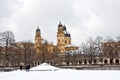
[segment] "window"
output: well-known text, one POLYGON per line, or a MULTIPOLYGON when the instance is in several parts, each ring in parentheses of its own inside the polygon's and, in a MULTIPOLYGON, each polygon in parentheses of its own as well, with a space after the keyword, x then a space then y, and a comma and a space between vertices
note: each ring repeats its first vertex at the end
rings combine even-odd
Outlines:
POLYGON ((60 39, 58 39, 58 42, 60 42, 60 39))
POLYGON ((67 43, 66 39, 65 41, 65 45, 67 43))

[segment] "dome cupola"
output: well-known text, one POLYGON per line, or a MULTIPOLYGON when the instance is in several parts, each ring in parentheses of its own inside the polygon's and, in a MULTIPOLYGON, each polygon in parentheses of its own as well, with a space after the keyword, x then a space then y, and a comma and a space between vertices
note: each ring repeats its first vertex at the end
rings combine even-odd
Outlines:
POLYGON ((40 32, 39 26, 37 26, 36 32, 40 32))
POLYGON ((66 26, 64 24, 63 29, 65 32, 66 30, 66 26))
POLYGON ((64 32, 65 37, 71 37, 70 33, 66 31, 65 34, 64 32))
POLYGON ((58 27, 63 27, 63 26, 61 22, 61 20, 58 25, 58 27))

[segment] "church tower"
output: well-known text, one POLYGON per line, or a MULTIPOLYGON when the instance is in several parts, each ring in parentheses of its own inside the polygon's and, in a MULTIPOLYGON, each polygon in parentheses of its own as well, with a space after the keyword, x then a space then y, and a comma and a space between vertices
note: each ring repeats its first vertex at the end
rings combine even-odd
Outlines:
POLYGON ((35 49, 37 50, 35 50, 37 54, 41 54, 42 52, 42 43, 41 32, 39 28, 39 25, 36 30, 35 41, 35 49))
POLYGON ((64 42, 65 46, 71 45, 71 36, 69 32, 67 30, 65 24, 63 28, 64 32, 64 34, 65 44, 64 42))
POLYGON ((65 42, 64 38, 64 34, 63 25, 62 26, 61 21, 58 26, 57 37, 57 44, 58 52, 60 53, 64 53, 65 51, 65 46, 64 42, 65 42))

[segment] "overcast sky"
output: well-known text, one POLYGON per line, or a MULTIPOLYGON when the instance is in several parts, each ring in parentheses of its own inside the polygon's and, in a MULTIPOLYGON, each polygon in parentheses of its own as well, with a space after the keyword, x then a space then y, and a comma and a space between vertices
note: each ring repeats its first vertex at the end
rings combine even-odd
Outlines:
POLYGON ((85 41, 88 37, 103 36, 103 37, 107 36, 116 37, 119 35, 120 35, 120 0, 0 0, 0 32, 6 31, 7 30, 11 30, 14 32, 16 41, 25 41, 29 40, 34 41, 35 31, 37 27, 37 25, 39 26, 42 34, 42 37, 51 42, 52 42, 56 43, 57 27, 59 23, 60 20, 64 26, 65 24, 66 26, 68 31, 71 33, 72 41, 73 44, 80 44, 80 43, 85 41))

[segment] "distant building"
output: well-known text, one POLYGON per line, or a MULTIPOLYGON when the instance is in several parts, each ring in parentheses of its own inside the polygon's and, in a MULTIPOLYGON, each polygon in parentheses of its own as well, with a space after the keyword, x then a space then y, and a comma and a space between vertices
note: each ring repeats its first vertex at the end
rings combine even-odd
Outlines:
POLYGON ((102 46, 102 56, 103 64, 119 64, 120 62, 120 42, 105 42, 107 43, 103 43, 102 46))

